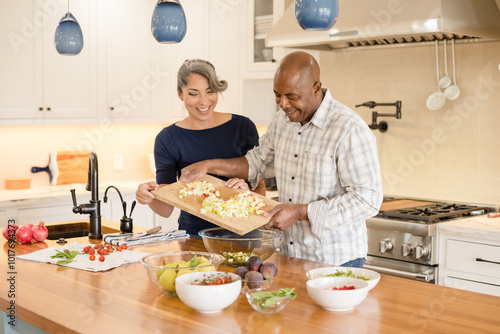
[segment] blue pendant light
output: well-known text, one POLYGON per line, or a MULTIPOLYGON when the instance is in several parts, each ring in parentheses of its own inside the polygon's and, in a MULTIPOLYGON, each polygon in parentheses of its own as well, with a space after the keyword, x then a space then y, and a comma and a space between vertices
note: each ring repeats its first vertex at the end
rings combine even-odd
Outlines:
POLYGON ((178 0, 159 0, 156 5, 153 12, 151 24, 151 30, 154 37, 159 43, 180 43, 186 34, 187 24, 185 14, 183 8, 178 0))
POLYGON ((55 46, 58 53, 62 55, 77 55, 81 52, 84 43, 83 38, 83 34, 80 26, 78 22, 74 16, 70 13, 69 8, 69 0, 68 1, 68 12, 63 16, 58 25, 55 32, 55 46))
POLYGON ((339 12, 339 7, 338 0, 295 0, 295 16, 300 26, 305 30, 328 30, 334 25, 338 18, 339 12))

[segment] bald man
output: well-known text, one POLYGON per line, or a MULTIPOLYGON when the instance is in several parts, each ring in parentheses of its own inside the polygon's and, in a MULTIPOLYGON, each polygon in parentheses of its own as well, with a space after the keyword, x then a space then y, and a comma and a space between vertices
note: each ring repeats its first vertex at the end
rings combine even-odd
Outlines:
POLYGON ((198 162, 183 169, 180 180, 186 182, 198 179, 208 173, 230 177, 242 178, 249 181, 253 189, 261 179, 276 177, 280 204, 263 215, 271 218, 264 228, 276 228, 282 230, 284 234, 280 247, 281 254, 341 266, 362 267, 367 256, 367 234, 365 220, 377 214, 383 198, 381 176, 375 137, 364 121, 354 111, 333 99, 328 89, 322 88, 319 65, 312 55, 305 52, 293 52, 283 58, 274 76, 273 87, 276 101, 282 112, 277 112, 266 133, 259 141, 259 146, 248 152, 244 157, 223 160, 219 159, 198 162))

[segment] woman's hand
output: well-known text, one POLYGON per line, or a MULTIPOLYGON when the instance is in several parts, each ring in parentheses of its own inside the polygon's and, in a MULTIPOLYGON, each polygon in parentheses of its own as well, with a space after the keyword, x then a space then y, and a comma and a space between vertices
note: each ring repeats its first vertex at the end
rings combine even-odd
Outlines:
POLYGON ((249 190, 249 188, 248 184, 245 180, 237 178, 231 178, 226 182, 225 186, 231 188, 236 189, 240 189, 249 190))
POLYGON ((155 199, 154 195, 150 192, 158 188, 159 186, 156 182, 152 181, 150 182, 144 183, 139 185, 137 190, 136 193, 136 198, 139 203, 144 205, 148 205, 153 202, 154 198, 155 199))

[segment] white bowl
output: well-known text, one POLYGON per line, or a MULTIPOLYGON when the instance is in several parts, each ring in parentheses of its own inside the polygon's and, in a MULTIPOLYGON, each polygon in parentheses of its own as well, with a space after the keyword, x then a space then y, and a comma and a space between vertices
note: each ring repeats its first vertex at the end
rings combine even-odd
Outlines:
POLYGON ((319 277, 307 281, 307 291, 311 299, 325 310, 330 311, 349 311, 360 304, 366 297, 369 290, 367 282, 356 278, 340 277, 319 277), (352 290, 331 290, 335 287, 339 288, 344 286, 353 286, 356 288, 352 290))
POLYGON ((238 298, 241 290, 241 278, 237 274, 216 271, 210 272, 198 272, 190 273, 179 276, 175 279, 175 287, 177 295, 186 305, 201 313, 216 313, 229 306, 238 298), (230 276, 234 282, 218 285, 193 285, 194 282, 213 275, 223 275, 230 276))
MULTIPOLYGON (((369 280, 366 280, 369 286, 369 290, 373 289, 378 283, 380 279, 380 274, 372 270, 360 268, 350 267, 325 267, 311 270, 306 273, 306 277, 309 279, 321 277, 330 277, 338 273, 345 273, 347 274, 350 270, 358 279, 360 276, 369 280)), ((344 277, 343 275, 338 277, 344 277)))

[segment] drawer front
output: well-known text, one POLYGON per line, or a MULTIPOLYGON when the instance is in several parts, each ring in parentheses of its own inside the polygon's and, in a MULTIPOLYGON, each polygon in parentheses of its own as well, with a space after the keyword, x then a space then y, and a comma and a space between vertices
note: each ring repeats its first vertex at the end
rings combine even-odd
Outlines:
POLYGON ((487 294, 495 296, 500 297, 500 285, 488 284, 456 277, 451 277, 447 276, 444 281, 444 285, 448 287, 456 288, 469 291, 480 293, 487 294))
POLYGON ((500 246, 454 240, 449 238, 446 245, 446 269, 460 271, 479 275, 495 277, 500 277, 500 246), (478 261, 477 259, 483 259, 491 262, 478 261))

